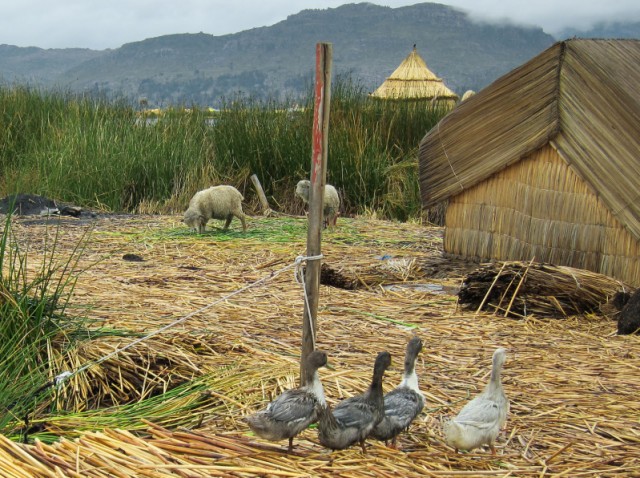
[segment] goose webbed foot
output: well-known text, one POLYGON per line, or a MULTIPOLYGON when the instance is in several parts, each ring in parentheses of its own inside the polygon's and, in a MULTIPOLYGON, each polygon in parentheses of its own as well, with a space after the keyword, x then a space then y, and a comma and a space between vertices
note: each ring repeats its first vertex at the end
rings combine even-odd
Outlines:
POLYGON ((363 454, 367 454, 365 441, 364 439, 360 441, 360 444, 363 454))

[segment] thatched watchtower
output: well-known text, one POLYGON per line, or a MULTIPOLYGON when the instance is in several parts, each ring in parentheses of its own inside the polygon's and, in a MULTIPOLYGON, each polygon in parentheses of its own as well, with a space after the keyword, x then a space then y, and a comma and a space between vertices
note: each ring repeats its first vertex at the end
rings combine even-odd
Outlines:
POLYGON ((429 207, 446 202, 444 251, 450 254, 478 260, 534 260, 584 269, 605 274, 640 287, 640 40, 567 40, 556 44, 462 103, 441 120, 421 141, 419 154, 420 182, 423 205, 429 207))
POLYGON ((425 62, 418 53, 414 44, 413 49, 392 74, 372 93, 370 97, 387 100, 430 100, 445 103, 450 106, 454 106, 459 96, 445 86, 443 80, 430 71, 425 62))

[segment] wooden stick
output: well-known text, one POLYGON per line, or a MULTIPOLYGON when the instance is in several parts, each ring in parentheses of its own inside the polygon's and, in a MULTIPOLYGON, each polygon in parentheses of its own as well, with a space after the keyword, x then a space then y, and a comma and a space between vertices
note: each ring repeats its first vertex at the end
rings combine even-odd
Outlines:
POLYGON ((476 316, 480 313, 485 303, 489 296, 491 291, 498 279, 506 264, 504 261, 500 270, 496 275, 493 281, 481 303, 476 311, 476 316))
MULTIPOLYGON (((316 66, 315 101, 312 144, 313 148, 311 167, 311 187, 309 201, 309 216, 307 236, 307 257, 321 256, 321 242, 323 211, 323 199, 326 176, 328 140, 329 112, 331 80, 332 45, 328 43, 318 43, 316 47, 316 66)), ((306 357, 315 349, 316 320, 320 280, 321 260, 312 260, 307 262, 305 276, 305 284, 307 296, 304 306, 301 359, 300 368, 302 385, 305 377, 305 367, 306 357)))
POLYGON ((525 279, 529 270, 535 259, 535 257, 533 257, 529 263, 523 274, 521 279, 518 284, 505 313, 505 317, 507 317, 519 290, 525 279))
POLYGON ((263 215, 267 216, 271 213, 271 209, 263 189, 259 180, 256 174, 252 174, 250 178, 258 195, 258 197, 262 207, 262 211, 263 215))

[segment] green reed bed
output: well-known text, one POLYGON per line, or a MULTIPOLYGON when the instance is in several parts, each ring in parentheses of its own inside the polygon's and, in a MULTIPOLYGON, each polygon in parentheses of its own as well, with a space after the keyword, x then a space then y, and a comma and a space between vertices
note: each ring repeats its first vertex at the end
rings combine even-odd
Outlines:
POLYGON ((0 434, 15 438, 26 438, 41 415, 52 412, 54 407, 51 397, 56 378, 62 372, 58 368, 58 358, 72 352, 80 343, 103 337, 122 337, 134 334, 127 331, 97 327, 95 321, 77 314, 88 307, 69 305, 78 277, 85 271, 78 264, 88 240, 87 233, 70 249, 62 244, 58 228, 52 226, 37 244, 33 245, 17 236, 12 229, 12 215, 6 215, 0 237, 0 339, 0 434), (58 252, 61 247, 65 249, 63 253, 58 252))
POLYGON ((0 113, 6 122, 0 144, 10 144, 1 150, 5 193, 22 192, 46 195, 61 201, 73 202, 84 206, 117 211, 132 211, 142 201, 162 201, 172 196, 184 185, 185 171, 197 171, 206 155, 205 129, 190 115, 174 115, 155 127, 150 127, 124 102, 79 97, 57 93, 42 93, 25 89, 15 91, 10 95, 0 93, 0 113), (22 121, 21 117, 30 117, 28 122, 22 121))
POLYGON ((204 414, 220 413, 225 405, 216 397, 208 392, 210 388, 226 384, 231 379, 212 376, 187 382, 165 392, 139 401, 123 405, 73 412, 58 411, 54 414, 38 417, 34 424, 46 422, 47 431, 35 429, 28 436, 29 440, 37 439, 49 443, 59 440, 62 435, 68 438, 77 436, 84 432, 99 430, 110 427, 137 431, 146 430, 148 426, 143 419, 149 420, 162 426, 183 426, 196 424, 204 414))
POLYGON ((220 174, 236 172, 241 172, 245 175, 258 174, 267 195, 279 195, 290 187, 300 177, 306 177, 311 157, 311 132, 312 112, 309 108, 297 109, 292 106, 270 102, 262 103, 246 99, 239 99, 224 106, 224 111, 216 118, 214 129, 215 162, 220 174))
MULTIPOLYGON (((60 201, 91 208, 120 212, 170 213, 184 210, 193 192, 213 184, 232 184, 243 192, 249 207, 257 206, 257 199, 249 179, 252 174, 258 175, 273 209, 288 213, 301 213, 301 204, 292 193, 296 182, 310 175, 313 98, 282 102, 260 101, 240 96, 226 103, 221 111, 213 112, 196 108, 171 108, 152 115, 137 110, 123 101, 81 96, 58 92, 42 92, 24 87, 0 88, 0 174, 5 180, 0 186, 0 194, 27 193, 44 195, 60 201)), ((348 80, 338 79, 334 83, 331 101, 327 181, 340 189, 343 198, 345 214, 375 212, 385 218, 405 220, 421 214, 417 173, 417 148, 422 137, 446 112, 425 102, 386 102, 370 99, 364 89, 348 80)))
POLYGON ((69 346, 69 341, 84 324, 82 318, 73 318, 66 315, 67 302, 73 290, 77 274, 71 272, 81 251, 79 246, 66 261, 59 263, 55 258, 56 238, 46 242, 41 264, 37 264, 35 271, 28 267, 27 250, 20 247, 11 230, 11 215, 5 220, 0 243, 0 344, 0 433, 13 433, 16 426, 27 428, 30 415, 38 408, 40 396, 48 390, 47 384, 53 377, 51 350, 55 340, 61 347, 69 346))

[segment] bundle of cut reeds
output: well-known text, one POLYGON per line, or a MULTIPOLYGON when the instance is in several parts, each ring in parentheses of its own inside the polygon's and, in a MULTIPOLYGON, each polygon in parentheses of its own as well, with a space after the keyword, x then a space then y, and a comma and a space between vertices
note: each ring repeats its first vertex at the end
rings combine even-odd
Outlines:
POLYGON ((515 261, 517 262, 499 262, 484 264, 466 277, 458 294, 459 302, 464 308, 479 311, 487 311, 501 315, 520 318, 531 316, 547 318, 564 318, 573 315, 596 312, 620 290, 630 290, 623 283, 604 275, 580 269, 543 263, 515 261))

